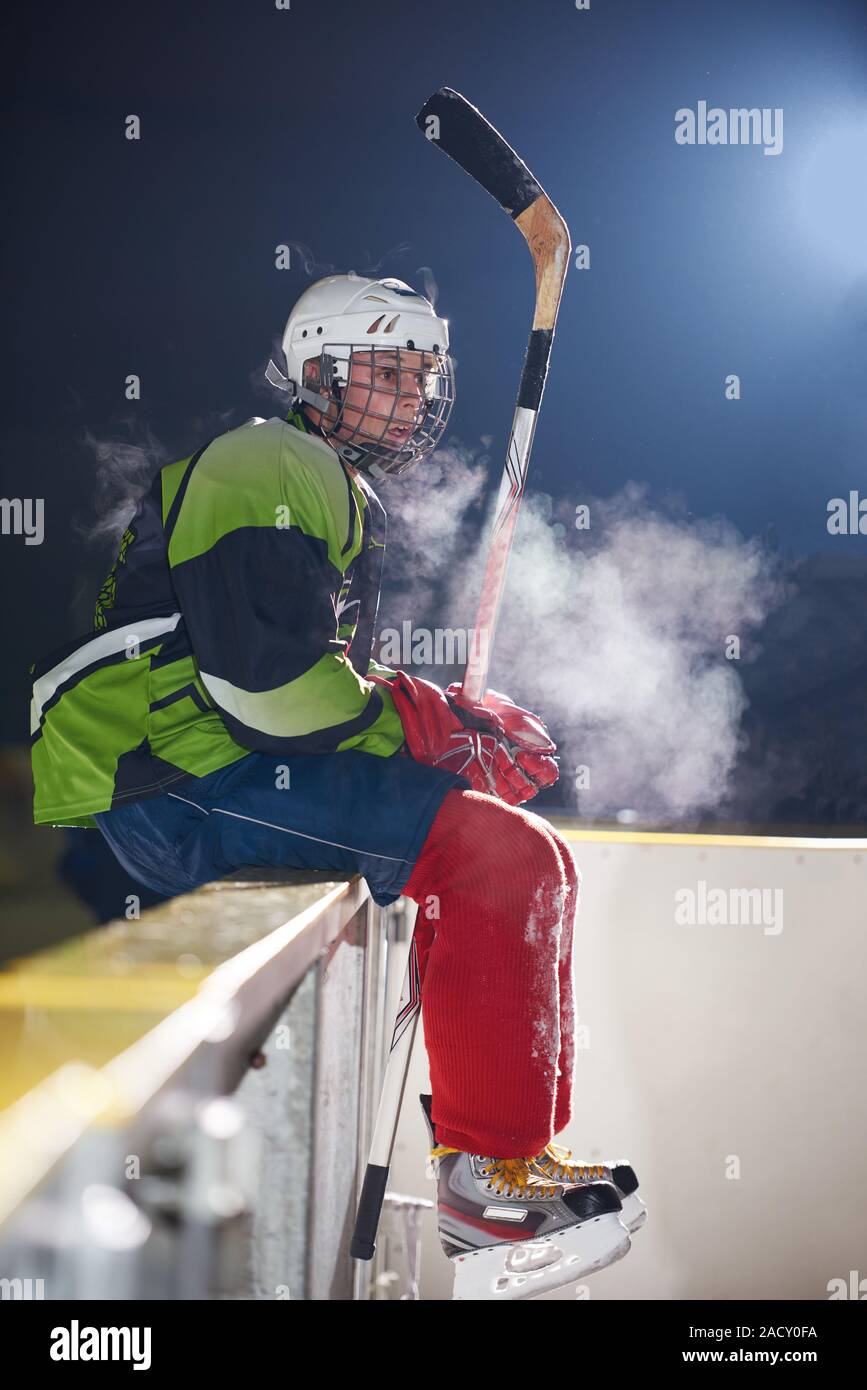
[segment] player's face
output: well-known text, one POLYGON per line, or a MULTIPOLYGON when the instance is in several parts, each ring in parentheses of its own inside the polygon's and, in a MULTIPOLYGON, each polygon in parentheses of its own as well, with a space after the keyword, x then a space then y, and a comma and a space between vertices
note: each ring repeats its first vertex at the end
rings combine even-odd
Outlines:
POLYGON ((425 398, 427 372, 435 368, 435 359, 431 353, 401 349, 399 372, 397 354, 392 351, 376 349, 373 353, 363 350, 352 354, 349 378, 345 391, 345 405, 339 437, 346 438, 355 430, 355 440, 362 436, 369 440, 399 448, 408 440, 422 410, 425 398))

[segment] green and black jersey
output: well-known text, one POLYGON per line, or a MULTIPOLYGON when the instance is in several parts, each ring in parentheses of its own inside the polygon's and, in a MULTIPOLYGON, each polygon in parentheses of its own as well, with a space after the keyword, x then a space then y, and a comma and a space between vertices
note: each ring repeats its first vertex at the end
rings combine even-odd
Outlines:
POLYGON ((385 511, 367 482, 351 475, 327 442, 307 432, 300 414, 287 419, 254 420, 213 440, 193 456, 162 468, 123 535, 118 555, 97 599, 93 632, 34 665, 31 722, 36 823, 93 824, 93 813, 172 789, 185 780, 223 767, 251 752, 321 754, 352 749, 389 757, 403 744, 403 733, 389 691, 364 679, 373 670, 387 671, 370 660, 385 544, 385 511))

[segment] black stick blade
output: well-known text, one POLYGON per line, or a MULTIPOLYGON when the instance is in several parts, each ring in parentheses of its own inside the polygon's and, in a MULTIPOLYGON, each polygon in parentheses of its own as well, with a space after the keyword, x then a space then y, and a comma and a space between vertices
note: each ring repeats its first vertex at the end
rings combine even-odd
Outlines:
POLYGON ((504 138, 468 100, 450 87, 442 87, 427 100, 416 117, 416 122, 423 134, 441 149, 482 186, 514 219, 526 210, 544 191, 527 167, 504 138))

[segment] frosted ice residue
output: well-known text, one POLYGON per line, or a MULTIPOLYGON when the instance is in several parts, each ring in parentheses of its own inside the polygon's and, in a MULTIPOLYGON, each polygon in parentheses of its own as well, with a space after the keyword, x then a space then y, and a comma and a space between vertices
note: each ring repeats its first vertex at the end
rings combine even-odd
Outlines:
POLYGON ((545 1075, 554 1078, 556 1072, 560 1048, 560 1026, 555 999, 553 1012, 547 1010, 538 1014, 533 1021, 533 1044, 531 1048, 531 1058, 542 1062, 545 1075))
POLYGON ((546 940, 552 943, 556 941, 559 959, 561 923, 563 917, 567 891, 567 885, 562 882, 558 885, 539 885, 535 891, 533 904, 527 919, 524 935, 525 942, 531 945, 539 945, 546 940))
POLYGON ((559 957, 562 919, 567 893, 567 884, 559 877, 540 884, 536 887, 524 931, 524 941, 534 948, 534 962, 533 981, 527 1002, 531 1017, 531 1058, 538 1063, 546 1081, 554 1085, 560 1049, 559 957))

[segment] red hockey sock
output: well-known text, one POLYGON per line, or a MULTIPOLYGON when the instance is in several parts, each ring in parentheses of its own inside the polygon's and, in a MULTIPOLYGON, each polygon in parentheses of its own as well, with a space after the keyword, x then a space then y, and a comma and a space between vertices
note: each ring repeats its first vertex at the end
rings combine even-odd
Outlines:
POLYGON ((417 930, 423 974, 423 1027, 430 1064, 433 1119, 439 1144, 496 1157, 527 1157, 540 1152, 568 1120, 571 1101, 573 1045, 562 1033, 574 1027, 572 995, 572 929, 579 878, 570 851, 539 817, 480 793, 454 790, 444 799, 404 892, 419 904, 417 930))

